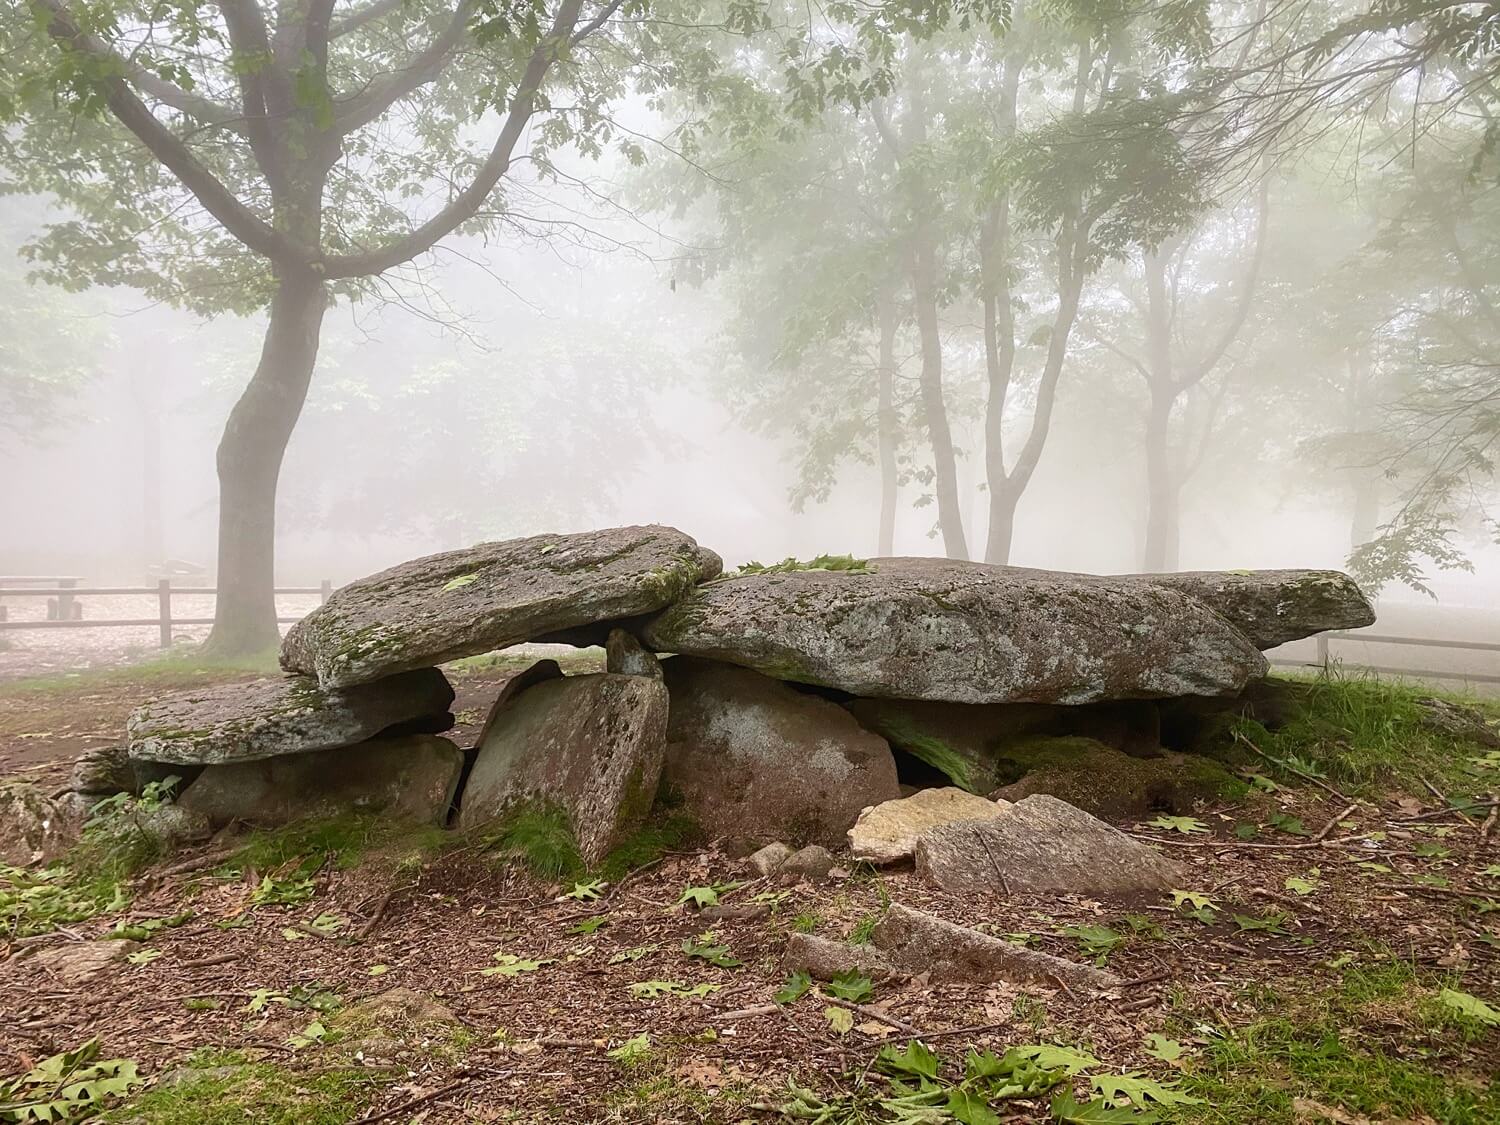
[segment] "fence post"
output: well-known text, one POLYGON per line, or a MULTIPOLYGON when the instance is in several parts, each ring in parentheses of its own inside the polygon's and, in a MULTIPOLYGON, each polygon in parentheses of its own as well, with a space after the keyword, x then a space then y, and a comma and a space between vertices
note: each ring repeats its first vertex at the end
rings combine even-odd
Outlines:
POLYGON ((67 591, 77 586, 77 580, 73 578, 61 578, 58 583, 59 588, 58 605, 58 620, 71 620, 75 619, 73 595, 67 591))
POLYGON ((332 585, 331 580, 324 578, 320 584, 320 604, 324 604, 328 601, 332 591, 332 585))
POLYGON ((171 593, 170 578, 161 578, 158 582, 159 624, 159 647, 163 649, 170 649, 172 644, 171 593))
POLYGON ((1329 641, 1327 633, 1321 633, 1316 636, 1317 660, 1322 669, 1326 673, 1328 669, 1330 660, 1329 641))

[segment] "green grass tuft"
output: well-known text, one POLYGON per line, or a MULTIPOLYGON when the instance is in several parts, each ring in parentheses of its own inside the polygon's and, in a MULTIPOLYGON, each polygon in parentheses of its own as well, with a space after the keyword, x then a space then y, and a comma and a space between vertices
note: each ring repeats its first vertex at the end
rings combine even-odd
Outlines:
POLYGON ((689 845, 701 839, 702 833, 696 822, 689 817, 679 813, 659 812, 653 814, 639 830, 608 854, 595 874, 606 880, 616 881, 632 870, 653 862, 666 852, 689 845))
POLYGON ((482 841, 484 847, 508 861, 522 862, 536 877, 552 880, 577 879, 584 875, 584 865, 566 813, 561 807, 539 802, 532 802, 512 810, 502 822, 488 831, 482 841))
POLYGON ((224 863, 223 869, 269 871, 296 859, 319 859, 343 871, 355 867, 369 849, 400 834, 413 832, 412 826, 393 824, 373 815, 349 814, 337 817, 299 821, 279 828, 259 830, 251 834, 242 847, 224 863))

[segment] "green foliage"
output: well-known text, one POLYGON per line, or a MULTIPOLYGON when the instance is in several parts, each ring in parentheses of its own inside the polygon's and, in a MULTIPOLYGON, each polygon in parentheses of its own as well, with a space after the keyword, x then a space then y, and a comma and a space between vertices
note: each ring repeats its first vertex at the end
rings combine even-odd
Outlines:
POLYGON ((557 806, 533 802, 513 809, 498 826, 487 831, 482 840, 483 846, 509 861, 522 862, 536 877, 552 880, 576 877, 583 874, 584 865, 566 812, 557 806))
POLYGON ((131 1093, 142 1083, 135 1062, 124 1059, 100 1060, 100 1042, 96 1037, 74 1049, 47 1058, 20 1075, 0 1081, 0 1122, 62 1122, 79 1120, 96 1114, 110 1102, 131 1093))
POLYGON ((693 938, 685 939, 681 945, 681 951, 690 958, 703 960, 719 968, 739 968, 745 964, 731 953, 728 946, 718 941, 716 935, 710 931, 693 938))
POLYGON ((812 988, 812 982, 808 972, 801 970, 797 970, 791 973, 775 994, 773 998, 777 1004, 789 1004, 793 1003, 807 993, 812 988))
POLYGON ((858 559, 850 555, 831 555, 823 554, 805 562, 790 556, 778 563, 767 565, 752 561, 740 566, 737 573, 741 575, 819 570, 824 571, 863 573, 868 572, 867 560, 858 559))
POLYGON ((863 1003, 873 996, 873 983, 869 977, 855 969, 849 969, 838 973, 822 987, 828 994, 850 1002, 863 1003))
POLYGON ((172 1085, 159 1085, 131 1100, 126 1106, 108 1113, 100 1120, 125 1125, 130 1122, 150 1121, 151 1125, 241 1125, 252 1120, 259 1125, 343 1125, 362 1112, 377 1088, 392 1081, 388 1074, 363 1068, 321 1068, 310 1072, 294 1071, 272 1063, 248 1063, 236 1053, 200 1051, 190 1061, 191 1069, 172 1085))

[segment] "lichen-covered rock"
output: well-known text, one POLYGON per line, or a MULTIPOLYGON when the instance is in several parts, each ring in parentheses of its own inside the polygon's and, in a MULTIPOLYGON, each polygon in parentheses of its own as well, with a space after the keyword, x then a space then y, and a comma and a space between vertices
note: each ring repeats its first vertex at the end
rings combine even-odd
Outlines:
POLYGON ((1241 630, 1260 649, 1267 649, 1324 631, 1362 628, 1376 622, 1373 607, 1353 579, 1340 571, 1286 569, 1243 571, 1202 571, 1120 576, 1175 590, 1203 603, 1241 630))
POLYGON ((80 986, 91 982, 117 965, 125 965, 130 954, 140 950, 139 942, 127 940, 97 940, 93 941, 71 942, 39 949, 29 961, 64 986, 80 986))
POLYGON ((324 690, 307 676, 270 677, 247 683, 232 683, 182 691, 153 700, 134 711, 127 722, 131 758, 157 762, 219 765, 351 746, 397 727, 404 733, 439 733, 454 724, 448 710, 455 692, 439 670, 426 668, 341 690, 324 690))
POLYGON ((20 782, 0 783, 0 862, 15 867, 48 863, 57 858, 78 840, 83 824, 77 805, 53 799, 33 785, 20 782))
POLYGON ((1143 816, 1154 809, 1186 814, 1215 799, 1243 796, 1246 786, 1217 762, 1199 755, 1173 753, 1150 759, 1134 758, 1088 738, 1038 738, 1008 747, 997 760, 997 767, 1009 782, 990 793, 993 799, 1016 802, 1035 794, 1048 794, 1096 816, 1112 819, 1143 816))
POLYGON ((758 877, 766 877, 775 873, 794 853, 793 849, 781 842, 774 842, 758 849, 747 858, 747 864, 758 877))
POLYGON ((654 800, 661 774, 668 719, 668 694, 663 682, 646 677, 601 673, 546 680, 515 697, 491 721, 460 801, 460 828, 469 829, 501 818, 509 810, 532 802, 560 807, 566 814, 585 863, 596 864, 642 824, 654 800))
POLYGON ((1005 805, 957 788, 949 787, 921 790, 910 796, 886 802, 864 809, 848 834, 852 856, 878 864, 893 863, 912 856, 918 838, 931 828, 958 820, 982 819, 999 815, 1005 805))
POLYGON ((1106 699, 1232 694, 1267 671, 1265 659, 1241 633, 1198 600, 1151 583, 1007 568, 938 559, 872 559, 864 570, 759 573, 733 577, 700 587, 645 624, 641 637, 654 648, 744 665, 772 677, 845 690, 857 695, 977 703, 1028 702, 1077 704, 1106 699))
POLYGON ((102 797, 123 793, 138 793, 138 782, 134 766, 129 756, 128 746, 123 744, 98 748, 86 751, 75 760, 66 789, 72 792, 102 797))
POLYGON ((1067 803, 1047 795, 1034 795, 1007 807, 1001 816, 984 820, 954 822, 928 831, 917 841, 916 871, 953 895, 993 895, 1067 893, 1094 896, 1122 897, 1184 885, 1185 869, 1147 845, 1067 803))
POLYGON ((349 686, 589 625, 651 613, 669 605, 697 583, 718 575, 721 559, 675 528, 651 525, 493 542, 413 560, 345 586, 291 629, 282 644, 282 667, 316 675, 324 687, 349 686))
POLYGON ((969 704, 916 700, 862 698, 845 704, 862 725, 886 738, 892 747, 919 759, 948 777, 956 786, 976 794, 986 794, 1007 779, 1000 760, 1007 748, 1041 736, 1062 735, 1090 737, 1134 756, 1149 757, 1162 754, 1157 700, 1123 700, 1073 706, 1025 703, 1005 704, 969 704))
POLYGON ((663 662, 671 703, 664 781, 683 801, 685 811, 712 835, 741 834, 838 847, 863 807, 897 797, 899 792, 894 759, 886 741, 862 728, 842 707, 746 669, 681 656, 663 662))
POLYGON ((615 628, 609 631, 605 645, 606 655, 606 670, 611 673, 646 676, 660 679, 663 674, 661 664, 655 655, 644 648, 633 634, 623 629, 615 628))
POLYGON ((236 820, 258 826, 273 827, 305 818, 337 816, 352 813, 370 813, 416 824, 442 824, 451 808, 464 763, 463 753, 448 739, 420 735, 375 740, 349 747, 209 766, 183 792, 176 803, 186 812, 204 815, 215 828, 236 820))

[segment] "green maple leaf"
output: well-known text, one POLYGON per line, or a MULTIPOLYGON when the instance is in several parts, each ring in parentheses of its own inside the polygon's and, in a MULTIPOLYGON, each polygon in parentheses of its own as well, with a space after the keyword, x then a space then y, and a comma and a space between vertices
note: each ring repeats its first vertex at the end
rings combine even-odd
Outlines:
POLYGON ((1195 909, 1212 909, 1218 904, 1207 894, 1197 892, 1178 890, 1172 890, 1171 893, 1175 907, 1180 909, 1185 905, 1189 905, 1195 909))
POLYGON ((1449 988, 1443 988, 1438 995, 1439 1000, 1445 1005, 1491 1026, 1500 1025, 1500 1011, 1482 999, 1461 991, 1449 988))
POLYGON ((1125 1074, 1093 1076, 1090 1080, 1092 1086, 1102 1099, 1112 1106, 1119 1107, 1129 1104, 1141 1108, 1149 1101, 1164 1105, 1182 1105, 1201 1104, 1201 1100, 1193 1097, 1175 1088, 1175 1083, 1161 1083, 1137 1071, 1125 1074))
POLYGON ((153 948, 149 948, 127 954, 127 960, 134 965, 146 965, 162 956, 162 951, 153 948))
POLYGON ((1188 834, 1207 833, 1210 829, 1205 823, 1195 818, 1187 816, 1177 816, 1161 815, 1148 822, 1148 826, 1188 834))
POLYGON ((905 1048, 898 1048, 891 1044, 884 1045, 876 1056, 875 1067, 887 1074, 895 1073, 920 1078, 936 1079, 939 1067, 939 1058, 934 1052, 919 1040, 910 1040, 905 1048))
POLYGON ((1099 1060, 1087 1052, 1053 1044, 1030 1044, 1011 1048, 1006 1054, 1029 1060, 1042 1070, 1060 1070, 1071 1076, 1101 1065, 1099 1060))
POLYGON ((965 1125, 1000 1125, 1002 1119, 989 1107, 988 1102, 974 1093, 959 1087, 949 1088, 946 1109, 953 1119, 965 1125))
POLYGON ((801 969, 789 975, 787 979, 773 997, 774 1001, 779 1004, 790 1004, 799 999, 809 991, 812 983, 809 974, 801 969))
POLYGON ((1052 1102, 1050 1108, 1054 1120, 1062 1125, 1149 1125, 1160 1120, 1159 1115, 1148 1110, 1113 1107, 1101 1099, 1080 1103, 1076 1100, 1071 1089, 1064 1089, 1052 1102))
POLYGON ((629 984, 629 991, 633 997, 647 999, 656 999, 663 995, 672 994, 683 987, 679 981, 651 980, 629 984))
POLYGON ((1307 896, 1313 894, 1318 888, 1317 883, 1298 876, 1288 876, 1284 882, 1285 888, 1300 896, 1307 896))
POLYGON ((465 587, 477 581, 478 574, 474 573, 470 573, 455 577, 447 582, 442 588, 442 592, 448 592, 465 587))
POLYGON ((829 1006, 824 1008, 824 1016, 830 1027, 835 1033, 841 1036, 846 1034, 853 1029, 853 1013, 844 1008, 836 1006, 829 1006))
POLYGON ((648 1033, 642 1033, 627 1040, 620 1046, 606 1052, 607 1057, 626 1066, 631 1066, 644 1060, 650 1055, 652 1049, 648 1033))
POLYGON ((1146 1053, 1161 1061, 1169 1063, 1175 1063, 1183 1057, 1185 1049, 1181 1043, 1175 1040, 1157 1033, 1151 1033, 1146 1037, 1145 1044, 1146 1053))
POLYGON ((567 933, 571 934, 590 935, 610 924, 610 918, 604 914, 583 919, 568 928, 567 933))
POLYGON ((571 890, 563 893, 562 897, 582 901, 593 901, 598 899, 602 896, 603 890, 607 885, 605 881, 596 880, 584 882, 576 882, 571 890))
POLYGON ((737 968, 743 966, 743 962, 732 955, 727 945, 717 942, 714 934, 710 933, 701 934, 698 939, 685 939, 681 946, 682 952, 691 958, 701 959, 720 968, 737 968))
POLYGON ((498 963, 492 967, 481 970, 481 975, 490 976, 497 975, 513 977, 519 974, 534 972, 546 964, 553 963, 554 959, 531 960, 498 951, 492 958, 498 963))
POLYGON ((822 987, 828 994, 850 1002, 859 1003, 869 999, 873 994, 873 984, 870 978, 854 968, 837 974, 822 987))

